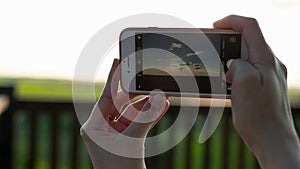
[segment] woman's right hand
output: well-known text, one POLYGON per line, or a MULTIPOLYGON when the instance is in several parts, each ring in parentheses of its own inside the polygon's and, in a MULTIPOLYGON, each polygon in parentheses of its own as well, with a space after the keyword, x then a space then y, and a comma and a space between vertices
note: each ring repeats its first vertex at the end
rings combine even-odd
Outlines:
POLYGON ((286 78, 287 72, 285 67, 276 57, 267 44, 264 38, 257 21, 252 18, 248 18, 234 15, 230 15, 214 23, 214 28, 225 29, 232 29, 241 33, 246 43, 248 50, 248 60, 236 59, 231 65, 226 75, 226 80, 232 84, 232 90, 231 94, 233 118, 235 128, 244 141, 257 158, 263 169, 290 168, 300 168, 300 151, 299 140, 294 125, 287 93, 287 83, 286 78))

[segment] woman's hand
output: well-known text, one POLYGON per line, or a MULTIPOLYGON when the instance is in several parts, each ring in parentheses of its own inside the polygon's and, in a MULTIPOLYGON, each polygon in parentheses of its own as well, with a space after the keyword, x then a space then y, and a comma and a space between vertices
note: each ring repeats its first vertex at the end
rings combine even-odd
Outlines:
POLYGON ((99 100, 95 106, 89 118, 81 128, 81 135, 84 140, 91 158, 94 168, 109 169, 127 169, 138 168, 142 169, 145 168, 144 157, 144 142, 148 132, 165 113, 169 106, 168 100, 163 96, 159 94, 152 96, 145 97, 130 104, 131 99, 138 95, 129 95, 122 91, 117 93, 119 83, 120 75, 118 68, 119 61, 115 59, 106 84, 102 94, 99 100))
POLYGON ((239 16, 231 15, 220 20, 214 23, 214 28, 227 29, 232 29, 241 33, 246 43, 248 50, 248 60, 236 59, 231 65, 226 75, 227 80, 232 83, 232 90, 231 95, 234 126, 239 134, 255 155, 261 165, 264 169, 289 168, 300 168, 300 154, 299 141, 294 126, 287 93, 287 85, 286 81, 287 71, 285 67, 276 57, 265 41, 257 21, 252 18, 247 18, 239 16))

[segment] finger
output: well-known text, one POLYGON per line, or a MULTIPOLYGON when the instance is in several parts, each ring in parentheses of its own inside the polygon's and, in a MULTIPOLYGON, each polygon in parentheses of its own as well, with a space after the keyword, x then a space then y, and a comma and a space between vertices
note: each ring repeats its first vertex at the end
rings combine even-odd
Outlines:
POLYGON ((114 59, 110 72, 108 78, 107 83, 106 83, 100 98, 97 104, 104 117, 107 118, 114 106, 113 101, 112 99, 115 98, 111 95, 116 95, 113 93, 117 93, 117 87, 119 83, 119 73, 117 72, 116 71, 119 64, 119 60, 118 59, 114 59))
POLYGON ((119 118, 117 117, 120 117, 122 113, 126 108, 129 104, 132 104, 132 99, 133 99, 138 96, 141 96, 137 94, 130 94, 122 90, 118 92, 116 99, 113 99, 114 103, 114 106, 110 114, 109 119, 111 120, 115 120, 119 118))
POLYGON ((86 127, 90 126, 103 128, 103 126, 108 125, 108 118, 109 114, 112 110, 114 106, 113 105, 111 93, 110 89, 112 84, 115 85, 115 83, 119 83, 116 81, 112 81, 113 74, 114 74, 118 64, 118 60, 116 58, 113 62, 108 78, 107 82, 103 90, 102 94, 100 98, 94 106, 90 116, 86 122, 85 125, 86 127))
MULTIPOLYGON (((129 126, 132 122, 138 113, 142 110, 146 111, 145 110, 150 107, 145 105, 146 103, 149 99, 149 97, 146 97, 131 104, 131 106, 127 107, 123 114, 118 118, 118 122, 119 121, 127 126, 129 126), (131 113, 134 112, 136 113, 131 113)), ((169 103, 167 96, 166 98, 166 104, 164 109, 163 112, 166 112, 168 109, 170 105, 170 101, 169 103)), ((156 120, 151 128, 155 126, 159 120, 163 117, 164 114, 160 114, 162 115, 156 119, 156 120)))
POLYGON ((241 32, 243 35, 246 41, 247 45, 253 46, 255 48, 261 48, 261 43, 264 43, 265 45, 265 41, 264 39, 258 23, 254 18, 251 18, 234 15, 230 15, 222 19, 215 22, 214 22, 213 26, 216 28, 225 29, 232 29, 238 32, 241 32))
POLYGON ((167 97, 166 96, 167 101, 166 99, 166 104, 164 109, 163 109, 162 113, 154 122, 151 127, 151 129, 156 126, 156 125, 165 114, 168 110, 170 106, 170 103, 167 97))
POLYGON ((119 61, 118 59, 114 59, 111 69, 109 73, 108 79, 106 83, 102 93, 101 98, 106 98, 111 99, 112 96, 116 96, 118 88, 119 80, 120 78, 118 66, 119 65, 119 61))
POLYGON ((232 67, 230 70, 231 65, 226 73, 226 82, 231 84, 233 80, 232 81, 233 77, 233 74, 234 70, 233 72, 232 67))
POLYGON ((111 120, 115 120, 119 115, 122 111, 122 108, 126 106, 128 102, 129 103, 131 99, 131 98, 129 94, 124 92, 125 91, 121 91, 119 92, 118 92, 116 97, 113 97, 116 99, 112 99, 114 105, 113 108, 110 113, 109 118, 111 120))
MULTIPOLYGON (((132 122, 138 114, 142 109, 144 105, 149 99, 149 97, 147 97, 140 99, 133 103, 126 105, 123 106, 126 107, 121 114, 117 114, 119 115, 112 119, 109 120, 113 120, 111 124, 111 125, 114 129, 120 133, 124 131, 132 122)), ((117 111, 117 110, 115 108, 114 110, 117 111)), ((122 112, 120 111, 118 111, 118 112, 122 112)))
POLYGON ((152 97, 152 95, 145 104, 144 103, 143 110, 139 112, 134 121, 134 122, 131 123, 129 127, 124 130, 123 134, 133 137, 137 137, 141 138, 146 136, 148 132, 159 117, 161 117, 167 111, 166 107, 167 101, 165 97, 159 94, 156 95, 152 97))
POLYGON ((286 80, 287 78, 287 69, 285 65, 276 57, 277 62, 279 65, 279 71, 282 72, 286 80))
POLYGON ((232 63, 228 70, 226 74, 226 80, 231 83, 232 83, 232 91, 246 91, 245 88, 247 86, 251 86, 251 88, 255 88, 255 85, 260 85, 263 83, 262 78, 258 70, 252 65, 247 61, 246 61, 239 59, 235 59, 232 63))
POLYGON ((287 79, 287 69, 285 65, 279 60, 280 59, 276 57, 269 45, 268 46, 269 50, 271 51, 276 61, 275 60, 276 64, 277 68, 276 67, 277 71, 278 72, 284 75, 285 79, 287 79))
POLYGON ((217 21, 213 24, 215 28, 224 29, 232 29, 238 32, 241 32, 243 36, 248 49, 248 58, 251 63, 272 64, 273 64, 273 56, 271 55, 264 38, 258 23, 254 18, 249 18, 235 15, 231 15, 217 21))
POLYGON ((127 103, 129 104, 132 99, 140 95, 136 94, 131 94, 127 93, 122 90, 120 91, 119 91, 115 100, 113 101, 115 101, 115 105, 118 111, 121 112, 123 106, 124 107, 127 103))
MULTIPOLYGON (((138 114, 142 109, 144 105, 149 99, 149 97, 146 97, 128 105, 127 106, 123 111, 123 113, 119 114, 113 118, 109 119, 111 120, 110 126, 111 124, 111 127, 120 133, 124 131, 132 122, 138 114)), ((117 111, 115 108, 114 111, 117 111)), ((119 110, 118 112, 120 112, 119 110)))
POLYGON ((126 107, 121 115, 117 118, 118 123, 122 123, 124 125, 128 127, 136 117, 139 113, 139 112, 143 110, 144 105, 149 101, 149 97, 145 97, 135 102, 130 104, 126 107))

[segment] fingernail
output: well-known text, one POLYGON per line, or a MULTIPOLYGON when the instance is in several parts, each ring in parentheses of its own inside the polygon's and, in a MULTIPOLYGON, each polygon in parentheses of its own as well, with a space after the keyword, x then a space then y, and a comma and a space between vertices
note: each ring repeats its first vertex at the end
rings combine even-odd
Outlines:
POLYGON ((163 94, 159 93, 157 94, 156 94, 152 96, 151 95, 149 100, 150 104, 156 103, 155 104, 163 102, 165 102, 165 96, 163 94))

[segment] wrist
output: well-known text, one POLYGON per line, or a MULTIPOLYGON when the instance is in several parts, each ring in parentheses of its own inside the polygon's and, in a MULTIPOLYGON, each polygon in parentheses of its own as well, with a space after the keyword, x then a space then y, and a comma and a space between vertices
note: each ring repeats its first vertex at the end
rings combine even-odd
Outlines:
MULTIPOLYGON (((106 154, 100 154, 95 156, 91 156, 95 158, 91 158, 93 165, 94 169, 121 169, 119 168, 126 169, 146 169, 146 167, 145 162, 143 158, 136 158, 122 157, 114 154, 108 153, 106 154)), ((106 150, 102 150, 100 151, 104 151, 106 150)))
POLYGON ((300 166, 299 155, 300 157, 300 150, 298 145, 293 146, 295 147, 289 146, 283 146, 279 148, 269 149, 265 149, 264 152, 256 153, 256 155, 255 155, 259 163, 263 169, 283 169, 281 168, 290 169, 299 168, 300 166))
POLYGON ((264 134, 261 138, 257 144, 253 144, 251 148, 258 161, 262 167, 263 168, 270 168, 274 169, 278 168, 296 168, 300 167, 300 163, 299 159, 300 155, 300 149, 298 136, 294 130, 285 131, 283 130, 273 130, 268 133, 269 134, 264 134))
POLYGON ((119 168, 126 169, 133 169, 131 168, 140 169, 145 169, 146 167, 144 158, 133 158, 117 155, 104 149, 93 141, 86 132, 85 130, 81 130, 82 137, 83 137, 93 165, 94 169, 121 169, 119 168))

